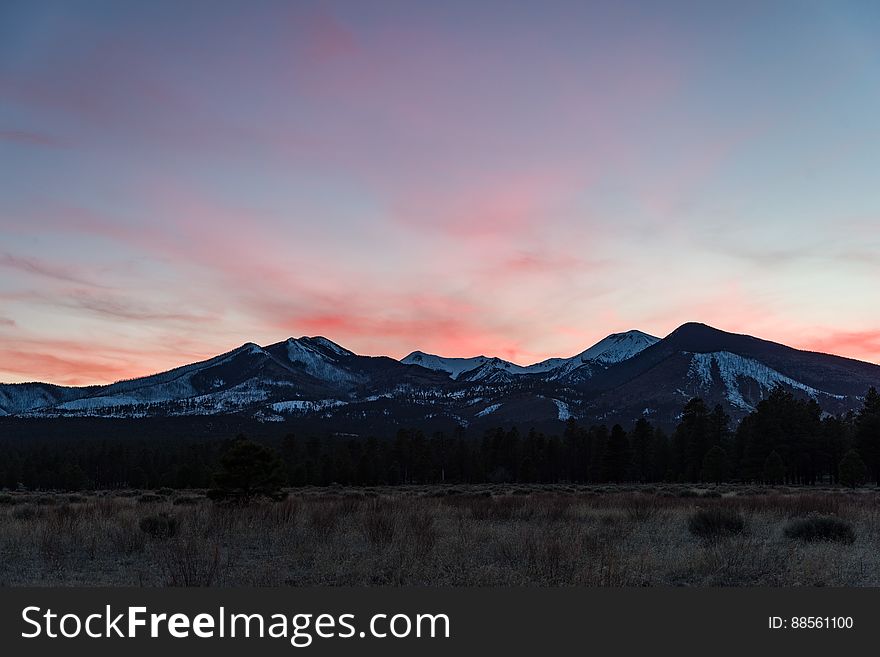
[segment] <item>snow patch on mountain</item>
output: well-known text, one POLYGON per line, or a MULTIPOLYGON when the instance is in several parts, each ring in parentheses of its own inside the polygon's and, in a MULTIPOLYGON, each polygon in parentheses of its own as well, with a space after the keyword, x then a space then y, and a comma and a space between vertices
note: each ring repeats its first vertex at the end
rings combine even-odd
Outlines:
POLYGON ((269 406, 274 412, 281 413, 313 412, 346 405, 348 402, 342 400, 330 399, 322 400, 291 400, 273 403, 269 406))
POLYGON ((522 374, 520 367, 496 358, 488 360, 477 368, 464 372, 459 375, 458 380, 464 382, 480 382, 486 384, 501 384, 511 382, 517 375, 522 374))
POLYGON ((498 403, 488 406, 481 411, 476 414, 477 417, 483 417, 495 412, 500 408, 502 404, 498 403))
POLYGON ((143 403, 144 401, 133 396, 120 394, 118 395, 102 396, 92 397, 74 400, 57 405, 55 408, 62 411, 77 411, 94 410, 114 407, 131 406, 143 403))
POLYGON ((480 356, 469 358, 449 358, 426 353, 419 351, 414 351, 399 362, 409 365, 418 365, 427 369, 445 372, 449 374, 452 379, 457 379, 462 373, 471 371, 476 369, 493 359, 484 356, 480 356))
MULTIPOLYGON (((313 339, 296 340, 292 338, 286 341, 286 353, 291 364, 302 367, 308 374, 323 381, 348 384, 359 382, 359 377, 339 365, 334 358, 323 352, 310 343, 313 339)), ((329 347, 322 342, 321 344, 337 355, 345 355, 345 350, 335 345, 336 349, 329 347)), ((327 343, 334 345, 329 340, 323 339, 327 343)))
POLYGON ((527 368, 532 373, 548 373, 547 380, 556 380, 576 378, 585 379, 592 377, 596 366, 602 369, 633 357, 645 349, 657 343, 660 339, 637 330, 632 330, 627 332, 612 334, 579 354, 570 358, 552 358, 532 365, 527 368))
POLYGON ((814 398, 820 394, 843 400, 843 396, 835 395, 819 390, 795 380, 757 361, 729 352, 723 351, 707 353, 693 353, 687 377, 698 381, 704 389, 710 387, 713 381, 712 369, 713 364, 717 365, 727 398, 731 404, 741 409, 751 411, 755 407, 744 399, 740 390, 740 379, 752 379, 764 390, 768 390, 780 383, 802 391, 814 398))
POLYGON ((558 419, 562 421, 566 421, 572 417, 572 415, 569 406, 564 402, 560 400, 556 399, 552 399, 558 410, 558 419))
POLYGON ((74 388, 65 388, 48 384, 36 383, 24 383, 20 384, 10 384, 0 385, 0 415, 11 415, 56 404, 77 394, 78 390, 74 388))
POLYGON ((265 401, 268 397, 268 393, 263 386, 266 382, 259 380, 249 380, 226 390, 197 396, 181 401, 181 406, 186 409, 174 414, 207 414, 219 412, 232 412, 240 410, 257 403, 265 401))

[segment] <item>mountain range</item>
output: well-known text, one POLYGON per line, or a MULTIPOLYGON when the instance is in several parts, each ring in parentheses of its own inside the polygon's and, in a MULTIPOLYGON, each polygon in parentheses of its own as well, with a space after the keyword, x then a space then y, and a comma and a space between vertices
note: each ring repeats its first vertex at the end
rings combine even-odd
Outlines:
POLYGON ((401 359, 361 356, 323 337, 303 337, 265 346, 249 343, 221 355, 155 375, 100 386, 66 387, 44 383, 0 384, 0 417, 103 417, 128 418, 215 415, 242 415, 264 422, 282 422, 299 418, 319 419, 341 427, 442 425, 483 426, 555 422, 575 418, 590 422, 628 422, 644 415, 661 425, 674 425, 685 402, 696 395, 723 405, 735 420, 745 415, 778 384, 799 396, 814 398, 827 413, 857 409, 869 386, 880 386, 880 366, 837 356, 800 350, 753 337, 725 332, 702 324, 688 322, 661 339, 636 330, 613 334, 571 358, 553 358, 524 367, 496 357, 448 358, 416 351, 401 359))

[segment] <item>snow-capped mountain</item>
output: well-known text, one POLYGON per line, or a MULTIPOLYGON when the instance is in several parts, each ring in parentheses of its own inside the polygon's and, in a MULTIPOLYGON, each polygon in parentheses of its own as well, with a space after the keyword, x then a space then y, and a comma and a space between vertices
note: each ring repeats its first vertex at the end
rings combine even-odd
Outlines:
POLYGON ((803 351, 745 335, 737 335, 695 323, 683 325, 661 340, 639 331, 612 334, 572 358, 553 358, 525 367, 494 357, 446 358, 417 351, 402 359, 361 356, 323 337, 301 337, 263 347, 250 342, 219 356, 158 374, 103 386, 78 388, 39 383, 0 385, 0 415, 6 423, 17 417, 59 417, 82 416, 127 418, 214 415, 236 415, 277 422, 309 418, 327 423, 337 431, 356 431, 365 426, 473 425, 484 426, 553 422, 574 418, 589 422, 627 422, 646 414, 660 424, 674 424, 685 401, 698 395, 711 404, 721 403, 735 419, 748 413, 777 386, 816 400, 825 411, 835 413, 858 408, 868 387, 880 385, 880 366, 830 355, 803 351))
POLYGON ((451 358, 415 351, 401 360, 402 363, 417 365, 433 370, 445 372, 454 380, 484 381, 491 380, 496 382, 512 380, 506 376, 541 374, 547 374, 550 379, 563 379, 576 370, 584 368, 583 375, 595 368, 603 369, 608 366, 630 358, 649 346, 656 343, 659 339, 637 330, 633 330, 623 333, 612 334, 580 353, 570 358, 552 358, 527 366, 521 366, 496 357, 479 356, 470 358, 451 358))
POLYGON ((711 404, 720 403, 735 419, 748 413, 778 385, 798 395, 815 399, 826 412, 836 413, 856 409, 861 405, 861 398, 870 386, 880 386, 880 366, 837 356, 800 350, 750 336, 730 333, 697 323, 689 323, 678 328, 665 338, 631 358, 611 367, 600 380, 587 382, 584 387, 584 395, 590 398, 588 412, 604 418, 637 416, 647 409, 650 415, 672 423, 687 399, 699 396, 711 404))
POLYGON ((432 370, 446 372, 454 380, 464 373, 473 371, 488 363, 494 362, 504 368, 525 369, 500 359, 487 357, 482 355, 470 358, 450 358, 426 353, 419 351, 414 351, 399 361, 408 365, 417 365, 432 370))
POLYGON ((550 379, 575 381, 590 378, 598 371, 603 370, 612 365, 631 358, 659 341, 660 339, 637 330, 632 330, 627 332, 612 334, 576 356, 566 359, 556 358, 546 360, 531 366, 532 371, 547 372, 550 379))

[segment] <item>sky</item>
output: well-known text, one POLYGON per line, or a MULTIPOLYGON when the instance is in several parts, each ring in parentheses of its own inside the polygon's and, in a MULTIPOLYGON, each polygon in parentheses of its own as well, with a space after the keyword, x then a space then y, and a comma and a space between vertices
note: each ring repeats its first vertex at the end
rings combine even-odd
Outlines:
POLYGON ((88 384, 139 376, 215 355, 247 342, 267 344, 302 335, 323 335, 359 353, 402 357, 415 349, 450 356, 495 355, 521 364, 578 353, 608 334, 635 328, 662 337, 684 322, 695 321, 796 346, 880 363, 880 4, 872 0, 737 2, 400 1, 299 2, 4 0, 0 5, 0 380, 88 384))

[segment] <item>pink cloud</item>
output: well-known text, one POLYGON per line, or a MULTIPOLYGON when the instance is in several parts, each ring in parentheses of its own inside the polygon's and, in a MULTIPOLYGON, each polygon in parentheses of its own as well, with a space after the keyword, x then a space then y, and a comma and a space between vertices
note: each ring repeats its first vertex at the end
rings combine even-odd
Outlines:
POLYGON ((119 380, 152 374, 213 356, 229 348, 216 347, 216 351, 212 351, 210 346, 200 345, 201 350, 188 349, 189 345, 168 339, 167 344, 139 344, 129 347, 118 341, 97 345, 92 341, 31 336, 17 337, 4 341, 0 348, 0 382, 11 381, 40 381, 66 385, 83 385, 104 384, 119 380))
POLYGON ((854 358, 880 364, 880 330, 866 330, 864 331, 831 331, 825 336, 803 342, 803 348, 815 351, 840 355, 844 355, 854 358))

